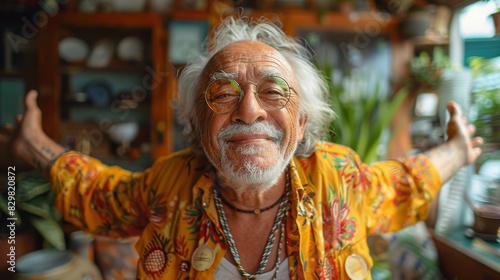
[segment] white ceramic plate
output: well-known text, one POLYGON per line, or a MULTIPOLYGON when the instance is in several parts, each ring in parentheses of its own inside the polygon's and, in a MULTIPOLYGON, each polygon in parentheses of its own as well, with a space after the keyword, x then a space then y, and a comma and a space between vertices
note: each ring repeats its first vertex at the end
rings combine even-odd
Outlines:
POLYGON ((114 43, 109 39, 101 39, 95 43, 93 47, 90 55, 87 61, 87 65, 90 67, 100 68, 101 67, 106 67, 110 62, 114 54, 114 43))
POLYGON ((122 39, 119 43, 117 47, 117 54, 120 59, 124 61, 141 62, 144 60, 144 51, 143 42, 137 37, 133 36, 129 36, 122 39))
POLYGON ((58 47, 60 57, 64 60, 68 62, 79 62, 84 61, 87 57, 89 53, 89 47, 86 42, 81 39, 74 37, 68 37, 60 40, 58 47))

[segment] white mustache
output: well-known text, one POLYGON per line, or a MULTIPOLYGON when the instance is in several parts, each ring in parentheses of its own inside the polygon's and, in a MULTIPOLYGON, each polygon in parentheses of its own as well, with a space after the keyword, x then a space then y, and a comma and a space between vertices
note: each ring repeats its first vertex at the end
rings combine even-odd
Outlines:
POLYGON ((251 124, 237 123, 233 123, 229 125, 224 128, 219 132, 217 137, 219 141, 225 141, 229 139, 235 135, 242 134, 262 134, 266 135, 277 143, 280 143, 285 133, 280 129, 268 123, 257 122, 251 124))

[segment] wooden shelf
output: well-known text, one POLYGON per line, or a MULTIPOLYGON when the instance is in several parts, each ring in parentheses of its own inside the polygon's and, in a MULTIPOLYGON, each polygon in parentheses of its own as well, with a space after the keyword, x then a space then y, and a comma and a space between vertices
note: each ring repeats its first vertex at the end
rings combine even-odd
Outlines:
POLYGON ((312 29, 342 32, 360 32, 384 34, 390 33, 393 29, 400 22, 400 18, 398 16, 390 15, 385 15, 374 12, 356 12, 349 15, 337 12, 330 12, 322 14, 316 11, 292 11, 284 15, 285 23, 284 28, 287 33, 295 37, 297 29, 312 29))
POLYGON ((416 47, 423 46, 427 46, 444 45, 448 45, 449 43, 449 39, 450 38, 441 36, 433 35, 428 35, 428 36, 417 38, 412 39, 412 40, 416 47))
POLYGON ((24 73, 20 71, 8 71, 0 70, 0 77, 5 78, 24 78, 24 73))
MULTIPOLYGON (((63 101, 61 102, 64 106, 82 110, 87 110, 85 109, 92 110, 110 110, 109 105, 101 106, 97 106, 87 102, 67 101, 63 101)), ((143 102, 137 103, 137 107, 127 107, 128 109, 138 111, 144 111, 146 112, 149 108, 150 106, 145 104, 144 100, 143 102)), ((129 104, 125 104, 123 105, 127 105, 129 104)))
POLYGON ((156 13, 121 12, 109 13, 89 13, 68 12, 64 13, 60 13, 53 18, 61 25, 70 26, 94 28, 98 27, 119 28, 148 28, 155 24, 161 24, 162 20, 161 16, 156 13))
POLYGON ((144 73, 145 69, 149 64, 137 63, 127 63, 123 62, 115 63, 111 63, 105 67, 99 68, 87 66, 85 62, 81 63, 61 64, 60 69, 61 74, 67 74, 86 73, 91 72, 95 73, 112 72, 129 72, 133 73, 135 72, 140 73, 144 73))

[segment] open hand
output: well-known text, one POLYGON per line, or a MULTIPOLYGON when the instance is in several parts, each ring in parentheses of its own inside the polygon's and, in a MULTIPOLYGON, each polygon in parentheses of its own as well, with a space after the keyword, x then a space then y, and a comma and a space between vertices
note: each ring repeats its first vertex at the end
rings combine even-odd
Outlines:
POLYGON ((484 143, 482 137, 474 137, 476 130, 475 125, 469 124, 467 118, 463 115, 462 110, 458 104, 450 100, 447 105, 448 112, 450 113, 450 119, 448 123, 447 130, 448 141, 452 141, 462 149, 465 155, 464 162, 465 165, 475 162, 482 152, 481 148, 479 146, 484 143))
POLYGON ((32 90, 27 93, 24 101, 25 103, 25 111, 24 115, 18 115, 16 118, 16 126, 12 124, 7 124, 1 129, 0 138, 0 144, 5 145, 9 145, 15 156, 24 156, 27 152, 27 141, 30 139, 37 139, 40 135, 45 135, 42 129, 41 121, 42 115, 41 111, 37 104, 36 99, 38 94, 36 90, 32 90))

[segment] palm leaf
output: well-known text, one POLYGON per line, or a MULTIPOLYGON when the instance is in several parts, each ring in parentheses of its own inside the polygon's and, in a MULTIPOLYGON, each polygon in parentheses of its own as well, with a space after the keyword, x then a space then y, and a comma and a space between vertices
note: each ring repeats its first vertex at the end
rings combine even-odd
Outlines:
POLYGON ((56 221, 35 216, 31 216, 30 219, 31 223, 36 230, 40 233, 47 243, 48 243, 58 250, 65 250, 64 233, 60 224, 56 221))
POLYGON ((385 131, 389 128, 391 122, 397 111, 408 95, 407 90, 400 90, 392 99, 384 99, 381 89, 380 82, 373 85, 367 84, 359 90, 363 91, 358 93, 360 97, 356 99, 349 97, 342 87, 332 83, 332 67, 326 64, 322 65, 316 64, 324 75, 329 84, 330 96, 333 108, 337 116, 330 125, 330 130, 327 136, 327 140, 333 142, 348 146, 355 150, 365 162, 371 162, 378 159, 378 149, 385 131))

